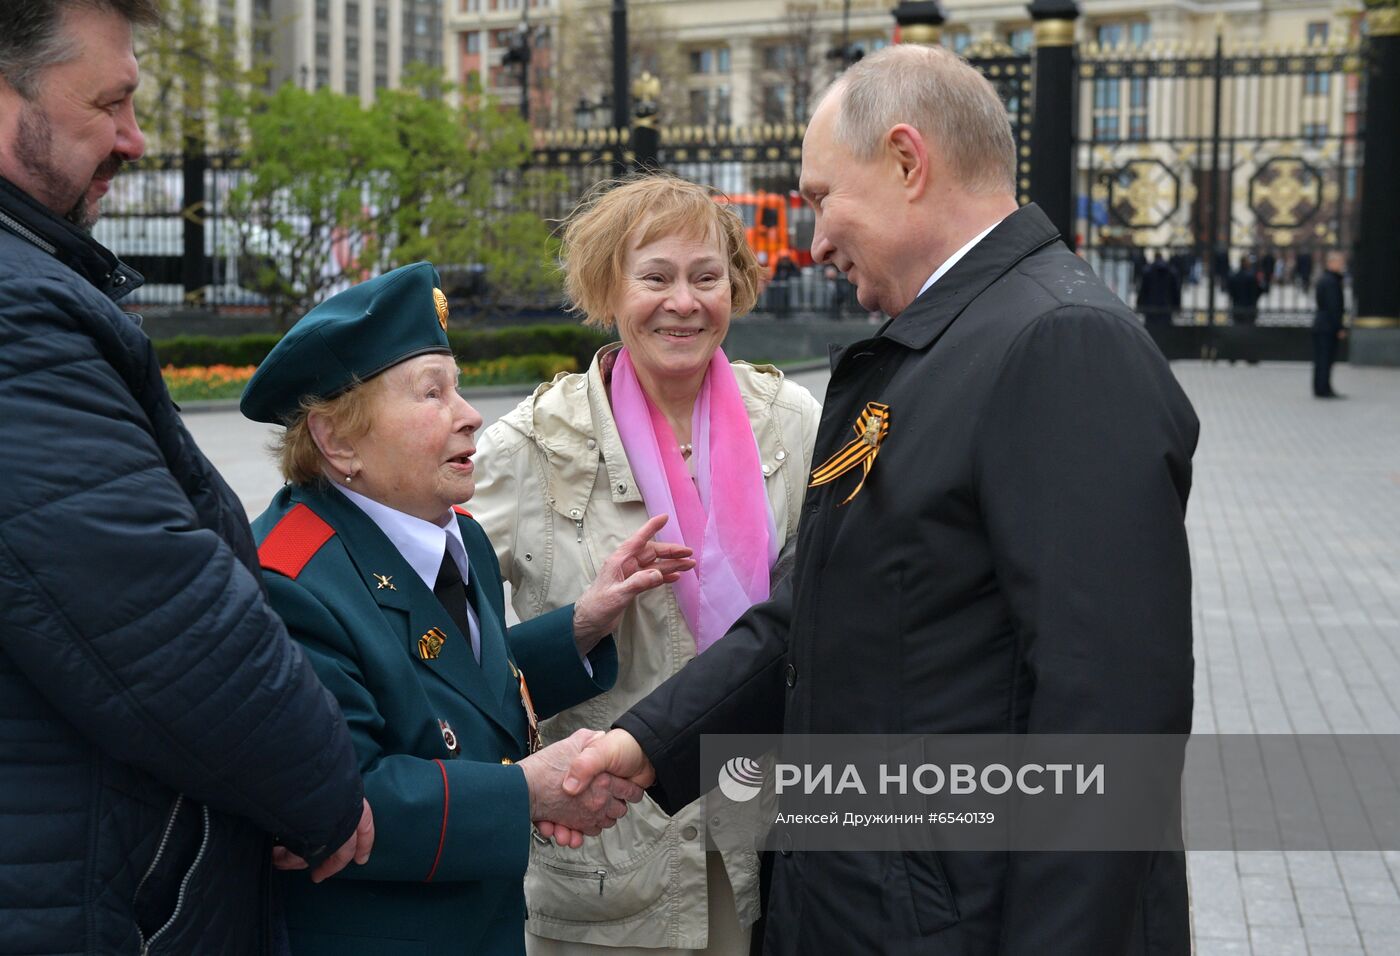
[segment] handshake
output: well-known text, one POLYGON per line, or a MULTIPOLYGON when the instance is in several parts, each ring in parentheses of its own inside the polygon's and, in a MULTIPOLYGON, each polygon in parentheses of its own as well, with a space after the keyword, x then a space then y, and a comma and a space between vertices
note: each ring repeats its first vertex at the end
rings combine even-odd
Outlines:
POLYGON ((579 847, 585 835, 592 836, 613 825, 655 780, 655 771, 635 739, 625 731, 616 729, 606 732, 583 729, 519 762, 529 790, 531 820, 542 837, 551 838, 560 846, 579 847))

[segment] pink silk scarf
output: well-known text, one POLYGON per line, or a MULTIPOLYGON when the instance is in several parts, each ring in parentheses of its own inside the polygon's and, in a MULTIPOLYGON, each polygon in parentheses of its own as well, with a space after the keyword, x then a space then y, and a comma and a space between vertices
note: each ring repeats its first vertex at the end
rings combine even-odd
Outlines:
POLYGON ((770 571, 777 555, 776 532, 768 504, 756 440, 732 367, 721 349, 715 351, 694 406, 692 422, 693 480, 668 421, 643 391, 626 348, 618 352, 611 376, 611 403, 620 438, 649 515, 667 514, 671 518, 656 537, 692 548, 698 567, 681 575, 672 588, 701 653, 723 636, 745 610, 769 597, 770 571))

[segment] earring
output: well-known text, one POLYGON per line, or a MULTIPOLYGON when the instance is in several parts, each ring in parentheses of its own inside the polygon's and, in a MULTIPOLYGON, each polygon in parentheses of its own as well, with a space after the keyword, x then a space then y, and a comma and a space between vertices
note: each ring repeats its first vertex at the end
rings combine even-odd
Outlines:
POLYGON ((344 479, 346 484, 350 484, 352 482, 353 476, 352 474, 347 474, 344 479))

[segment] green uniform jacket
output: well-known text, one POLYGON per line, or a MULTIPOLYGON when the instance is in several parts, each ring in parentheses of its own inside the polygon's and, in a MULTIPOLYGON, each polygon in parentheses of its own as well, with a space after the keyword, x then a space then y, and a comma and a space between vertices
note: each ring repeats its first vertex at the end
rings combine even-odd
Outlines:
POLYGON ((303 871, 283 880, 293 956, 523 953, 523 880, 531 840, 527 789, 522 771, 512 763, 526 755, 528 726, 512 664, 525 674, 540 719, 611 688, 617 673, 616 645, 609 637, 590 654, 593 678, 582 667, 572 635, 572 605, 506 630, 498 563, 484 531, 466 514, 458 515, 470 566, 468 593, 481 625, 481 665, 445 610, 377 526, 347 498, 330 488, 287 486, 253 525, 271 601, 345 712, 377 829, 371 860, 364 866, 351 865, 330 881, 314 886, 303 871), (432 639, 420 646, 420 638, 436 627, 446 637, 434 658, 432 639))

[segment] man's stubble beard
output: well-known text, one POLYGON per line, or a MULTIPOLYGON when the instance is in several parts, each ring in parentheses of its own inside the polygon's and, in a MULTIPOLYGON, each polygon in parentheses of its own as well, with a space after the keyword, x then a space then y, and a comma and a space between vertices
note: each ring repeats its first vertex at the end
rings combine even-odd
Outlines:
MULTIPOLYGON (((16 159, 37 182, 45 195, 35 196, 39 201, 47 205, 71 192, 72 184, 65 181, 52 167, 52 129, 46 114, 41 109, 25 106, 20 113, 14 150, 16 159)), ((87 196, 91 181, 83 185, 76 201, 62 216, 67 221, 84 232, 90 232, 100 216, 100 210, 96 201, 89 202, 87 196)), ((113 175, 121 164, 120 158, 113 156, 104 163, 100 173, 109 170, 113 175)))

